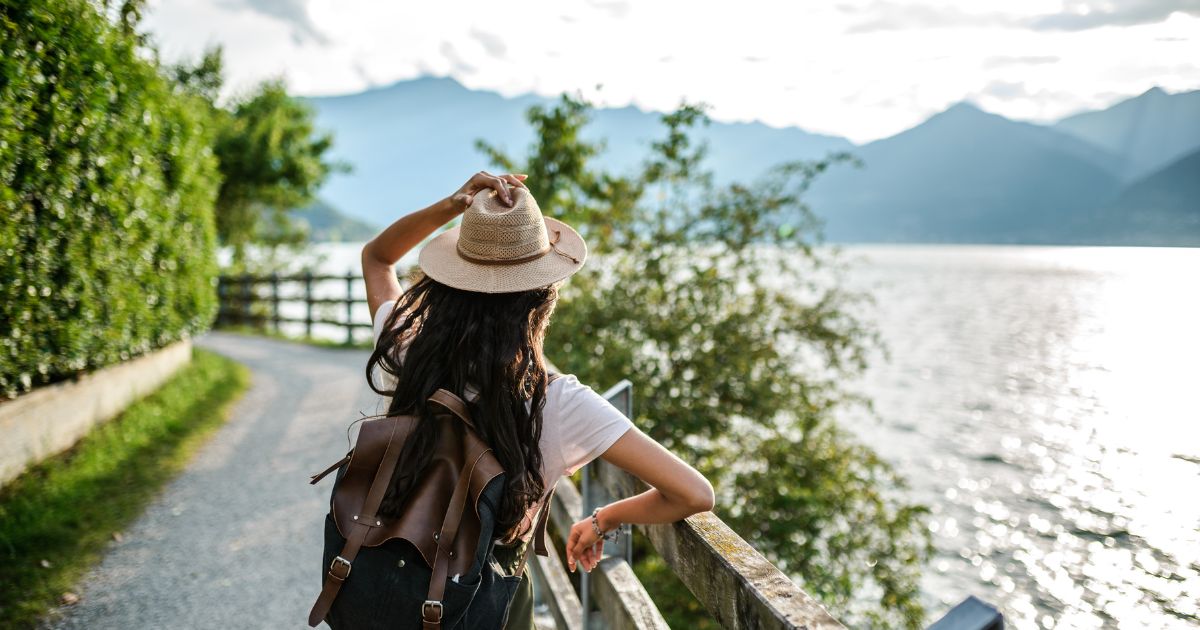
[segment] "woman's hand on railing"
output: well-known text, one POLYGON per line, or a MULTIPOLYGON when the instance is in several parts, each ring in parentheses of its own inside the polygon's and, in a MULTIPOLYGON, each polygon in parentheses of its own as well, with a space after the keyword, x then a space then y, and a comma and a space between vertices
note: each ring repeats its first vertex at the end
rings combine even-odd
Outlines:
MULTIPOLYGON (((574 572, 580 563, 586 572, 590 572, 600 560, 602 555, 604 540, 602 536, 596 533, 592 517, 588 517, 575 523, 571 528, 566 545, 566 554, 569 570, 574 572)), ((607 532, 616 527, 604 524, 601 520, 602 532, 607 532)))
POLYGON ((641 524, 663 524, 677 521, 697 513, 711 510, 714 506, 715 496, 712 486, 700 473, 637 428, 633 426, 601 455, 605 461, 632 474, 652 487, 648 491, 607 504, 596 513, 595 519, 585 518, 572 526, 567 545, 568 566, 573 572, 578 562, 589 572, 600 560, 603 549, 603 533, 615 529, 624 523, 641 524))

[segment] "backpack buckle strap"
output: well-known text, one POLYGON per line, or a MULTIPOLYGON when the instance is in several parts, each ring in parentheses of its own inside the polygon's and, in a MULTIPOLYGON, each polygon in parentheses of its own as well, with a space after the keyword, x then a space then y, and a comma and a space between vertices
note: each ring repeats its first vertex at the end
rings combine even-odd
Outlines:
POLYGON ((422 604, 422 618, 423 624, 433 625, 435 627, 440 627, 443 616, 443 605, 441 601, 427 600, 422 604))
POLYGON ((331 563, 328 574, 332 578, 341 582, 348 578, 352 568, 351 562, 340 555, 335 557, 331 563), (341 568, 344 568, 344 574, 338 575, 336 571, 341 568))

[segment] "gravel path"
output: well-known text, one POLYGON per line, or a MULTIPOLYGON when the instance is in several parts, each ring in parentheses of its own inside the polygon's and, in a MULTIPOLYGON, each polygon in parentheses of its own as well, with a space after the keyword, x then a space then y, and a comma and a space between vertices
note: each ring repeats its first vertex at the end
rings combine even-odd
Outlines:
POLYGON ((211 333, 198 341, 198 345, 244 362, 254 372, 249 390, 232 408, 229 422, 202 448, 184 473, 175 479, 111 548, 102 562, 82 579, 79 604, 59 609, 61 616, 43 627, 60 629, 195 628, 307 628, 306 615, 321 586, 322 524, 331 484, 329 477, 316 486, 308 485, 308 477, 335 461, 347 450, 346 427, 362 413, 376 413, 380 399, 366 387, 363 371, 368 354, 363 350, 338 350, 238 335, 211 333))

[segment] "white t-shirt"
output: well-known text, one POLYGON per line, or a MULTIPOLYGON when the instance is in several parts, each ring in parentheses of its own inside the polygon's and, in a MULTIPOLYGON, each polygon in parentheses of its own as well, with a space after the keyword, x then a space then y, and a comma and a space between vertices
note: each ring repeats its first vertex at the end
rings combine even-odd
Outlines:
MULTIPOLYGON (((564 374, 548 385, 543 410, 543 425, 540 446, 543 462, 543 478, 549 491, 562 475, 570 475, 602 454, 633 425, 623 413, 588 386, 582 383, 572 374, 564 374)), ((380 305, 373 322, 374 339, 377 343, 387 318, 395 305, 395 301, 387 301, 380 305)), ((526 516, 530 524, 536 516, 536 504, 526 516)), ((473 392, 469 390, 464 394, 473 397, 473 392)))

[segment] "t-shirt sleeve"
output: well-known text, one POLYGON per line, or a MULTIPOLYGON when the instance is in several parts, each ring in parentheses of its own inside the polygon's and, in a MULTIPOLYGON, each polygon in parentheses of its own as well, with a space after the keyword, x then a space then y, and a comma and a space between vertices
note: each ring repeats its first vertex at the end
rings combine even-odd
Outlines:
POLYGON ((382 303, 377 310, 373 322, 374 343, 377 344, 388 316, 390 315, 396 303, 396 300, 389 300, 382 303))
POLYGON ((628 430, 633 427, 632 422, 619 410, 590 387, 582 383, 573 375, 564 375, 551 383, 547 397, 547 406, 543 414, 552 413, 558 427, 559 446, 564 468, 563 474, 569 475, 601 455, 628 430))

